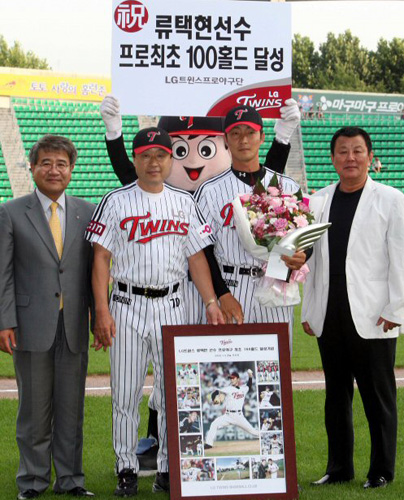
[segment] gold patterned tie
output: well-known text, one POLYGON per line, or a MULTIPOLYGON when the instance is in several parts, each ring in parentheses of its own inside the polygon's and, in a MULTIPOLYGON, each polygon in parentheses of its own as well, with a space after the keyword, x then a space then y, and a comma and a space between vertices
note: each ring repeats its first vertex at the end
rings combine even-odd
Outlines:
MULTIPOLYGON (((51 209, 51 216, 49 220, 49 223, 52 235, 54 239, 55 244, 59 259, 61 259, 63 250, 63 241, 61 225, 59 217, 57 211, 58 203, 52 202, 50 207, 51 209)), ((60 309, 64 308, 63 307, 63 298, 61 295, 60 304, 60 309)))

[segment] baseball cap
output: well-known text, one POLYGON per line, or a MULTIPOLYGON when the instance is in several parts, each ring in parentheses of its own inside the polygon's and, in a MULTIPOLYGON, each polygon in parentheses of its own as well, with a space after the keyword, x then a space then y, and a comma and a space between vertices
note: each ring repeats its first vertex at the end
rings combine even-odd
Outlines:
POLYGON ((206 135, 213 136, 224 135, 224 118, 220 117, 192 117, 162 116, 157 125, 168 132, 170 136, 181 135, 206 135))
POLYGON ((231 373, 228 377, 229 378, 240 378, 240 376, 238 372, 235 371, 231 373))
POLYGON ((172 146, 171 139, 168 133, 164 130, 160 128, 156 127, 150 127, 141 130, 137 133, 133 140, 133 145, 132 149, 135 154, 139 154, 148 149, 155 148, 155 147, 163 149, 171 154, 172 152, 172 146))
POLYGON ((241 125, 247 125, 257 131, 261 130, 263 127, 263 123, 261 115, 257 112, 255 108, 247 105, 242 105, 232 108, 227 114, 225 120, 224 128, 226 133, 227 133, 236 126, 241 125))

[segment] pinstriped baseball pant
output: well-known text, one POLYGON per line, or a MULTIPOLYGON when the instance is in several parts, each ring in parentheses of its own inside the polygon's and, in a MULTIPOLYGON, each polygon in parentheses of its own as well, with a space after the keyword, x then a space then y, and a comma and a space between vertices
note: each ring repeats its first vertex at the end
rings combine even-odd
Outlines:
POLYGON ((185 314, 184 303, 180 286, 177 292, 162 298, 151 299, 147 297, 119 292, 114 288, 111 297, 110 306, 111 312, 116 324, 116 337, 113 342, 110 352, 113 425, 113 444, 116 456, 116 468, 118 472, 125 468, 131 468, 138 472, 139 468, 136 452, 138 442, 139 408, 149 360, 151 358, 154 373, 153 404, 158 413, 159 449, 157 458, 158 472, 168 472, 166 415, 164 390, 163 353, 161 327, 165 325, 179 325, 185 323, 185 314), (127 297, 131 299, 130 305, 114 301, 114 295, 127 297), (178 298, 180 302, 175 305, 178 298))

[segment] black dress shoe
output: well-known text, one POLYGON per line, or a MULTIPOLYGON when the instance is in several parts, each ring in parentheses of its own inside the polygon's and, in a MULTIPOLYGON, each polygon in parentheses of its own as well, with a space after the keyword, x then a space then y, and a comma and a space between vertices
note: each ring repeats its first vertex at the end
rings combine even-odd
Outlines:
POLYGON ((317 481, 311 482, 312 487, 313 486, 319 486, 348 482, 352 479, 335 477, 328 474, 325 474, 322 478, 317 481))
POLYGON ((388 483, 388 481, 382 476, 380 476, 380 477, 369 479, 364 483, 363 487, 366 489, 375 488, 386 487, 388 483))
POLYGON ((29 489, 18 493, 17 500, 22 500, 34 498, 38 497, 40 494, 37 490, 31 489, 29 489))
POLYGON ((95 494, 89 491, 82 487, 77 486, 77 487, 72 488, 71 490, 63 491, 58 491, 54 493, 59 494, 66 494, 77 497, 95 497, 95 494))

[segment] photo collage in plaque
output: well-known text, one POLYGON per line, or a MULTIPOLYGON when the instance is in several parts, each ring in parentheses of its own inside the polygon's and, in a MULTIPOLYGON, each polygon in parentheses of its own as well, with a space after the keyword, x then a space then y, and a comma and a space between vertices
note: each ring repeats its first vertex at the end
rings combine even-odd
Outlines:
POLYGON ((284 457, 284 444, 279 367, 278 360, 260 360, 256 361, 224 361, 176 363, 176 381, 181 479, 182 483, 201 481, 236 481, 285 478, 284 457))

